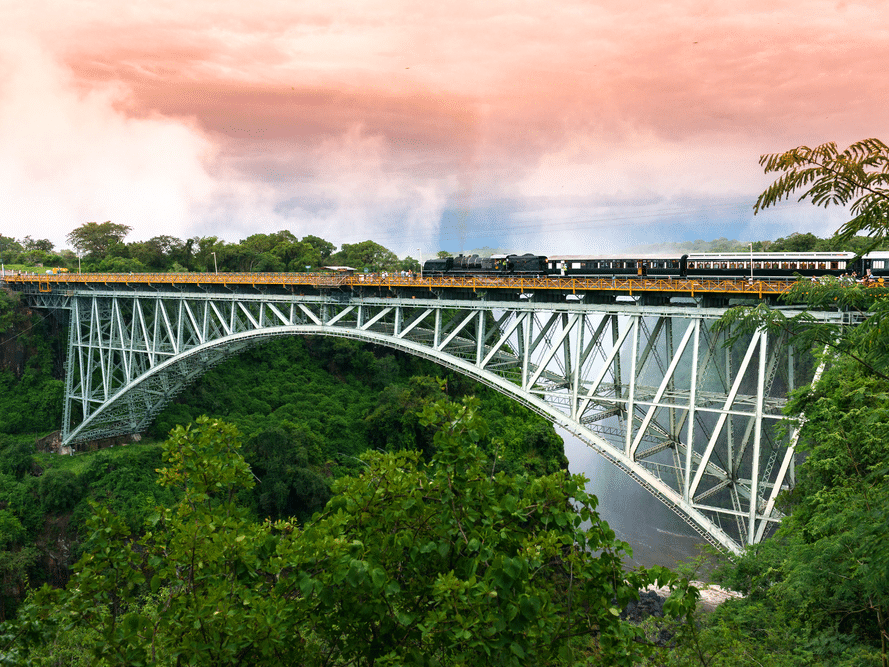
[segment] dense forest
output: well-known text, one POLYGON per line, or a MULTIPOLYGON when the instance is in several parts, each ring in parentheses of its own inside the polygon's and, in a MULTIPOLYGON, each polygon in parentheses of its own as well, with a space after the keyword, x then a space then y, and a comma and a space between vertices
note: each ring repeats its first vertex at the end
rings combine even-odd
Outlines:
POLYGON ((189 423, 201 415, 220 417, 236 426, 244 440, 244 457, 263 483, 241 499, 257 518, 276 520, 288 517, 307 518, 329 500, 332 480, 361 469, 360 455, 367 450, 393 451, 416 450, 432 456, 431 432, 420 425, 417 413, 428 403, 474 395, 482 399, 481 415, 493 426, 491 437, 483 444, 487 454, 498 458, 500 470, 545 475, 567 468, 560 439, 546 421, 499 394, 426 361, 385 348, 366 346, 347 339, 317 337, 276 339, 253 348, 209 371, 199 382, 159 415, 140 444, 69 459, 34 453, 34 438, 60 428, 63 386, 57 361, 64 338, 51 319, 16 306, 17 295, 1 292, 0 309, 7 327, 0 340, 12 359, 27 360, 0 370, 0 474, 4 474, 0 502, 0 545, 6 554, 41 543, 47 548, 40 555, 33 549, 6 573, 6 585, 0 593, 0 620, 22 599, 24 581, 65 583, 70 566, 80 554, 79 547, 91 502, 101 500, 116 508, 134 528, 140 525, 152 503, 170 499, 154 488, 154 469, 160 466, 160 444, 174 426, 189 423))
MULTIPOLYGON (((789 414, 805 414, 797 487, 781 498, 787 517, 774 537, 733 560, 716 554, 712 579, 745 595, 704 616, 693 610, 695 589, 662 568, 628 573, 620 562, 627 547, 616 541, 577 478, 568 477, 560 440, 548 423, 499 394, 417 358, 339 338, 287 338, 260 345, 212 369, 161 414, 141 442, 64 457, 35 452, 35 438, 60 427, 65 328, 55 318, 26 308, 14 293, 0 292, 0 664, 64 665, 285 664, 466 664, 833 665, 887 665, 889 646, 889 355, 886 288, 862 289, 829 281, 793 290, 787 300, 818 307, 834 303, 867 315, 856 329, 832 329, 758 309, 733 311, 732 326, 793 329, 795 344, 827 354, 831 363, 818 384, 794 393, 789 414), (620 619, 621 611, 640 588, 655 581, 676 587, 661 617, 633 625, 620 619)), ((84 270, 214 270, 214 258, 220 270, 305 270, 330 263, 393 271, 417 267, 371 242, 341 248, 312 236, 258 235, 234 245, 206 239, 122 243, 127 229, 104 227, 119 238, 84 236, 77 246, 84 270)), ((8 264, 76 267, 79 258, 37 241, 0 238, 1 257, 8 264)), ((767 245, 770 250, 826 249, 839 241, 800 234, 767 245)), ((855 236, 841 247, 859 250, 869 240, 855 236)))

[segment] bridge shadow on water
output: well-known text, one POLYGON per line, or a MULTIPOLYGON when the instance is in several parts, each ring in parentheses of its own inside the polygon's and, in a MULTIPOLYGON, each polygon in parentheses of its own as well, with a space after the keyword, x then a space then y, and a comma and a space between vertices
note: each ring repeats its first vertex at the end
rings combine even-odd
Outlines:
POLYGON ((706 542, 672 511, 621 471, 571 433, 557 428, 558 433, 564 440, 565 453, 569 461, 569 469, 572 474, 583 474, 588 478, 587 491, 597 496, 599 514, 615 532, 618 539, 628 543, 632 547, 633 557, 626 562, 631 566, 637 565, 646 566, 660 565, 671 567, 696 557, 706 542))

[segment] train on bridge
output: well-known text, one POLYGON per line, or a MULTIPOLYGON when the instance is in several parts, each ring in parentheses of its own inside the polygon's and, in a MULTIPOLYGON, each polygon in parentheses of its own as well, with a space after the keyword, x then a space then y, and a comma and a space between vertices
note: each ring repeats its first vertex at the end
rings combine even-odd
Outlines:
POLYGON ((688 253, 679 257, 663 256, 610 256, 568 255, 548 256, 529 254, 494 255, 488 258, 475 255, 429 259, 423 264, 423 276, 441 276, 511 275, 535 277, 620 278, 632 277, 714 279, 793 280, 798 277, 845 276, 856 280, 889 279, 889 251, 877 251, 858 257, 854 252, 706 253, 688 253))

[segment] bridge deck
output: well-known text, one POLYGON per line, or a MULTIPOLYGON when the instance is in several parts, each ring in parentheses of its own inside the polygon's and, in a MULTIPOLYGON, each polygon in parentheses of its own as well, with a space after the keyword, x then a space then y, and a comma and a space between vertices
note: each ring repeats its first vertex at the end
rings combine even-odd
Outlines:
POLYGON ((631 296, 644 293, 656 293, 694 296, 700 294, 743 295, 760 298, 777 296, 787 291, 792 282, 777 280, 743 280, 653 279, 643 277, 581 278, 502 276, 465 276, 431 277, 367 274, 293 273, 146 273, 139 274, 96 273, 7 275, 2 279, 11 285, 36 287, 41 291, 53 291, 64 287, 94 289, 99 286, 108 287, 140 288, 147 286, 216 286, 231 287, 238 286, 329 289, 333 288, 354 289, 369 288, 394 289, 403 288, 467 290, 509 290, 524 293, 543 291, 567 293, 609 292, 631 296))

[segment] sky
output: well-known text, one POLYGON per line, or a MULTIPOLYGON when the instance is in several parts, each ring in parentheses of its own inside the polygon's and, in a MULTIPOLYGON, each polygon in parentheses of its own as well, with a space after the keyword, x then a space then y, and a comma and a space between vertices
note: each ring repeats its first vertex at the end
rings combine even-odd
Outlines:
POLYGON ((759 165, 760 155, 835 140, 841 147, 870 136, 889 141, 889 76, 889 5, 883 0, 852 2, 757 0, 594 0, 453 2, 302 0, 150 0, 0 0, 0 235, 50 239, 58 248, 67 247, 66 234, 85 222, 111 221, 132 226, 127 242, 165 235, 183 238, 214 236, 230 242, 285 229, 300 237, 313 233, 338 245, 373 239, 405 257, 484 247, 550 254, 607 253, 642 244, 726 237, 745 242, 809 231, 826 237, 848 218, 847 212, 791 202, 753 216, 755 198, 771 181, 759 165))

